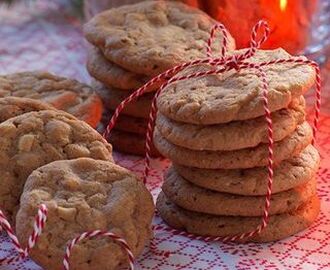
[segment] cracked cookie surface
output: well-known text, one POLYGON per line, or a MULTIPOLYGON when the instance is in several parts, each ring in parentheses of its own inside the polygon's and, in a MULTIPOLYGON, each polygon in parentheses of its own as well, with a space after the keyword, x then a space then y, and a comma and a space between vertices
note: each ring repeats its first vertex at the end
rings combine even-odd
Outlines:
MULTIPOLYGON (((41 203, 48 207, 48 215, 46 225, 36 245, 31 252, 31 258, 46 269, 51 270, 61 269, 66 246, 70 240, 84 232, 94 230, 110 231, 124 238, 135 256, 139 255, 152 234, 151 225, 154 209, 153 201, 151 195, 143 184, 134 174, 119 166, 107 161, 95 160, 88 158, 77 158, 79 159, 55 161, 35 170, 27 179, 21 199, 21 204, 16 219, 16 228, 19 239, 22 243, 26 243, 33 228, 34 218, 41 203)), ((105 237, 99 237, 80 242, 74 247, 70 261, 70 269, 83 270, 112 270, 128 264, 127 255, 120 245, 105 237)))

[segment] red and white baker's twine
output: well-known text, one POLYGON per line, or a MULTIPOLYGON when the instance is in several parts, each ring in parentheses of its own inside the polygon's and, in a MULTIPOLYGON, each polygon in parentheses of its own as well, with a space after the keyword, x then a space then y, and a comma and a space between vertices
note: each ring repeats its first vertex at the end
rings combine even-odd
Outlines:
MULTIPOLYGON (((274 147, 271 113, 269 109, 268 98, 268 85, 266 75, 262 68, 274 64, 293 63, 312 66, 316 72, 316 89, 315 114, 313 124, 313 145, 315 142, 321 103, 321 84, 320 71, 318 66, 315 62, 298 57, 294 57, 287 59, 280 59, 259 63, 250 63, 245 61, 254 55, 256 51, 267 38, 269 34, 269 29, 268 24, 264 21, 259 21, 252 30, 250 46, 244 53, 236 55, 227 56, 227 52, 228 36, 226 28, 221 24, 217 24, 212 28, 209 39, 207 43, 207 56, 205 59, 197 60, 178 65, 164 72, 151 80, 132 94, 117 107, 111 120, 103 136, 107 138, 115 124, 120 113, 126 105, 142 95, 155 83, 164 82, 156 93, 152 103, 146 138, 146 151, 144 181, 145 184, 150 168, 150 151, 152 142, 152 138, 157 110, 156 99, 168 84, 178 81, 215 74, 219 74, 234 69, 238 72, 243 69, 250 69, 254 70, 261 80, 262 95, 268 134, 268 176, 267 193, 265 197, 265 203, 262 220, 258 227, 249 232, 233 236, 221 237, 214 237, 200 236, 171 228, 161 225, 157 225, 152 228, 157 231, 160 230, 170 232, 176 235, 180 235, 200 240, 209 241, 232 241, 239 240, 255 236, 263 230, 268 224, 270 201, 272 193, 273 171, 273 145, 274 147), (173 76, 186 68, 200 64, 208 64, 214 68, 204 72, 198 72, 184 76, 173 76), (220 57, 212 57, 212 44, 217 30, 221 31, 223 37, 220 52, 220 57), (261 40, 257 40, 258 31, 262 26, 264 30, 261 40)), ((2 211, 0 209, 0 229, 6 232, 11 240, 18 254, 17 256, 0 258, 0 264, 8 264, 18 261, 27 257, 30 251, 35 245, 45 225, 47 217, 47 209, 45 205, 41 205, 36 216, 33 231, 28 240, 27 247, 23 249, 20 244, 11 226, 2 211)), ((97 230, 83 233, 71 241, 67 246, 63 263, 63 270, 69 270, 69 260, 72 250, 76 244, 83 240, 98 237, 108 237, 119 244, 127 253, 130 269, 134 270, 134 256, 130 248, 124 239, 113 233, 105 231, 97 230)), ((155 254, 169 256, 169 252, 160 252, 156 251, 154 243, 151 243, 151 248, 155 254)))
POLYGON ((216 24, 212 29, 207 44, 207 58, 193 61, 178 65, 160 74, 141 87, 119 104, 110 121, 103 136, 107 138, 114 127, 119 115, 126 105, 146 93, 151 86, 157 83, 164 82, 154 96, 150 113, 146 137, 146 146, 145 169, 143 181, 146 183, 150 167, 152 136, 154 128, 157 111, 157 99, 161 92, 170 84, 175 82, 215 74, 219 74, 234 69, 238 72, 243 69, 250 69, 256 73, 260 78, 261 82, 262 95, 268 134, 268 162, 267 193, 265 197, 265 203, 261 222, 258 227, 251 231, 238 235, 223 237, 211 237, 199 236, 160 225, 154 227, 153 229, 169 231, 175 234, 208 241, 234 241, 252 237, 258 234, 267 226, 269 219, 269 215, 270 201, 272 193, 273 173, 273 165, 274 161, 273 150, 274 145, 272 121, 268 101, 268 86, 266 74, 263 70, 265 66, 288 63, 292 63, 312 66, 316 71, 315 80, 316 85, 315 114, 313 124, 313 139, 312 144, 315 143, 321 104, 321 84, 320 71, 316 62, 300 57, 293 57, 286 59, 279 59, 258 63, 251 63, 246 61, 254 55, 263 42, 267 40, 270 30, 267 22, 262 20, 257 23, 252 30, 251 37, 250 46, 244 53, 235 55, 227 55, 228 33, 223 24, 216 24), (174 76, 179 72, 189 67, 202 64, 208 64, 214 68, 207 71, 198 72, 183 76, 174 76), (212 46, 216 31, 220 31, 223 37, 219 57, 213 57, 212 50, 212 46), (263 27, 263 32, 260 40, 257 40, 258 30, 263 27))
POLYGON ((29 252, 34 246, 44 227, 47 219, 47 210, 46 206, 42 204, 39 209, 37 215, 35 219, 34 227, 33 231, 28 240, 27 247, 23 249, 20 244, 11 226, 3 213, 0 209, 0 223, 3 230, 5 230, 19 255, 16 256, 8 257, 4 258, 0 258, 0 264, 9 264, 18 261, 27 257, 29 252))
POLYGON ((88 239, 100 236, 101 237, 108 237, 115 241, 116 242, 121 245, 121 246, 126 252, 128 256, 129 262, 129 266, 131 270, 134 270, 134 256, 131 250, 126 241, 122 238, 113 233, 105 231, 95 230, 96 231, 86 232, 84 233, 72 240, 68 245, 66 249, 65 256, 63 262, 64 270, 69 270, 69 258, 71 254, 71 252, 74 246, 81 241, 85 239, 88 239))

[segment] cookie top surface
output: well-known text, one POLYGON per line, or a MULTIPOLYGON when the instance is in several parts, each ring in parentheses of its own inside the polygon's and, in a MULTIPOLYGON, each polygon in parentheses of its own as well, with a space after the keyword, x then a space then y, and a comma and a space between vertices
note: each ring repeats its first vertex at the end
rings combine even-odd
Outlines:
MULTIPOLYGON (((255 147, 242 149, 231 151, 225 151, 193 150, 172 144, 161 135, 157 128, 154 130, 154 143, 156 147, 162 155, 170 159, 175 163, 191 167, 211 169, 243 169, 268 166, 268 143, 260 144, 255 147)), ((296 156, 312 142, 312 130, 308 123, 304 122, 291 134, 282 140, 274 143, 274 161, 275 165, 286 159, 296 156)))
MULTIPOLYGON (((171 201, 183 208, 189 210, 209 214, 231 216, 262 216, 265 203, 265 199, 264 196, 244 196, 218 192, 197 186, 186 180, 179 175, 173 167, 165 174, 162 190, 171 201)), ((291 211, 297 208, 310 198, 316 194, 316 179, 309 179, 309 181, 305 184, 286 191, 275 194, 272 196, 269 214, 272 215, 291 211)))
POLYGON ((29 98, 48 103, 56 108, 67 112, 95 127, 101 118, 102 108, 102 102, 98 95, 93 90, 90 86, 79 82, 75 80, 57 76, 47 72, 37 71, 31 72, 23 72, 0 76, 0 97, 12 96, 29 98))
MULTIPOLYGON (((52 265, 51 269, 61 269, 65 248, 68 242, 85 231, 98 230, 110 231, 126 239, 135 257, 140 254, 151 234, 151 223, 154 211, 153 201, 151 195, 143 184, 134 174, 123 168, 110 162, 85 158, 56 161, 36 169, 28 178, 21 199, 21 204, 17 216, 17 231, 19 239, 25 244, 33 228, 34 218, 40 204, 45 204, 48 209, 48 216, 46 226, 30 256, 44 268, 52 265)), ((127 255, 120 245, 106 238, 97 238, 77 244, 73 252, 70 261, 72 269, 117 269, 120 264, 127 264, 127 255)))
MULTIPOLYGON (((266 143, 268 139, 267 125, 264 116, 253 119, 242 121, 234 121, 226 124, 204 125, 198 125, 174 121, 158 112, 156 123, 159 132, 169 141, 174 144, 194 150, 219 150, 228 151, 252 147, 254 147, 261 143, 266 143)), ((279 141, 294 132, 297 126, 305 120, 305 102, 303 96, 290 104, 289 108, 280 110, 272 113, 273 129, 273 137, 274 141, 279 141)))
MULTIPOLYGON (((253 168, 244 170, 236 169, 231 170, 201 169, 174 164, 175 170, 186 180, 194 184, 204 188, 216 191, 234 194, 251 196, 266 195, 267 191, 267 176, 268 172, 266 167, 253 168)), ((311 145, 308 145, 298 156, 282 161, 274 170, 274 175, 272 191, 275 194, 295 187, 304 184, 311 179, 315 177, 320 163, 320 157, 317 150, 311 145)))
MULTIPOLYGON (((160 95, 157 103, 160 112, 169 118, 182 122, 197 124, 212 124, 225 123, 236 120, 244 120, 253 118, 264 115, 261 81, 253 69, 243 69, 238 72, 233 70, 217 75, 211 75, 175 82, 167 86, 160 95)), ((263 67, 268 83, 268 92, 269 110, 274 111, 287 107, 292 100, 305 93, 314 84, 315 73, 313 68, 307 65, 289 63, 284 64, 275 64, 263 67)), ((279 59, 287 59, 291 57, 287 52, 282 49, 274 50, 258 50, 254 56, 246 61, 256 63, 279 59)), ((212 68, 207 65, 198 65, 179 72, 176 76, 183 76, 201 71, 207 71, 212 68)), ((235 54, 244 52, 244 50, 233 51, 235 54)))
POLYGON ((10 218, 18 204, 19 197, 26 179, 32 171, 39 167, 56 160, 71 159, 82 157, 88 157, 96 159, 112 161, 112 146, 106 142, 101 135, 87 124, 64 112, 45 110, 43 111, 26 113, 22 115, 11 118, 0 124, 0 172, 3 176, 0 186, 0 204, 10 218))
POLYGON ((138 88, 147 82, 150 78, 146 76, 132 72, 121 67, 109 61, 105 58, 100 50, 94 47, 89 49, 88 51, 87 68, 91 76, 108 86, 128 90, 133 90, 138 88))
MULTIPOLYGON (((183 229, 190 233, 207 236, 231 236, 248 232, 256 229, 261 221, 260 217, 242 217, 220 216, 205 214, 186 210, 174 204, 161 192, 157 200, 157 208, 159 211, 161 217, 171 226, 177 229, 183 229)), ((279 240, 287 237, 305 229, 313 223, 317 217, 320 211, 320 200, 315 196, 293 212, 270 216, 268 226, 259 234, 255 237, 243 240, 243 242, 249 241, 258 242, 267 242, 279 240)))
MULTIPOLYGON (((181 3, 169 1, 146 1, 137 4, 124 6, 105 11, 97 15, 84 26, 84 30, 85 36, 90 43, 100 48, 108 59, 129 70, 150 76, 156 75, 178 64, 199 58, 206 58, 206 42, 209 37, 210 30, 217 22, 201 11, 181 3)), ((229 35, 228 49, 234 49, 235 46, 232 37, 229 35)), ((219 36, 214 47, 217 49, 222 38, 219 36)))
POLYGON ((56 110, 54 107, 46 103, 36 100, 27 98, 9 97, 3 97, 5 98, 0 98, 0 123, 5 121, 10 118, 21 115, 28 112, 38 111, 45 110, 56 110))

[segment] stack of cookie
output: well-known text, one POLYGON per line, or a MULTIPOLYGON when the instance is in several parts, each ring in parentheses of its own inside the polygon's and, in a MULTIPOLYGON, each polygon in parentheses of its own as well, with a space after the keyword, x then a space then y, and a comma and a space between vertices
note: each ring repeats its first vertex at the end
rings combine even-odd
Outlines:
MULTIPOLYGON (((94 46, 89 50, 87 68, 90 74, 96 81, 94 85, 96 90, 103 100, 105 107, 104 125, 106 125, 116 107, 134 91, 158 74, 176 65, 193 59, 204 58, 206 54, 205 46, 211 28, 216 22, 205 13, 181 3, 169 1, 147 1, 136 4, 119 7, 100 13, 85 25, 84 32, 87 40, 94 46)), ((134 154, 144 155, 145 137, 147 122, 154 91, 160 86, 154 85, 148 93, 126 107, 123 112, 109 139, 117 150, 134 154)), ((229 35, 228 49, 234 49, 234 40, 229 35)), ((160 155, 155 148, 151 153, 155 156, 160 155)), ((217 37, 218 41, 214 46, 218 46, 221 41, 222 37, 217 37)))
MULTIPOLYGON (((267 189, 268 140, 260 80, 253 71, 244 69, 239 71, 232 70, 220 75, 213 75, 173 83, 164 90, 157 101, 159 110, 154 135, 154 143, 160 153, 171 160, 173 164, 164 177, 164 183, 157 202, 157 207, 161 216, 169 225, 195 234, 215 236, 230 236, 254 230, 261 223, 267 189)), ((281 239, 307 228, 316 218, 319 212, 319 202, 316 192, 316 174, 320 159, 317 150, 311 145, 312 129, 305 120, 305 106, 303 94, 312 87, 315 74, 313 68, 305 65, 291 64, 278 64, 264 67, 269 87, 269 107, 272 113, 274 136, 274 178, 268 227, 250 240, 263 242, 281 239)), ((292 57, 282 49, 268 51, 258 50, 254 56, 248 60, 254 63, 292 57)), ((180 76, 211 69, 206 65, 199 65, 180 72, 180 76)), ((232 52, 240 54, 243 50, 232 52)))
MULTIPOLYGON (((46 72, 26 72, 0 76, 0 160, 0 207, 10 222, 15 224, 15 231, 21 244, 26 245, 35 227, 35 217, 41 204, 46 205, 48 212, 46 225, 35 246, 28 255, 45 269, 52 270, 61 268, 67 243, 74 238, 87 231, 96 230, 111 231, 126 240, 134 256, 141 254, 144 247, 151 237, 151 224, 154 211, 154 206, 151 195, 141 181, 133 173, 113 163, 112 147, 94 128, 100 119, 102 102, 90 87, 73 80, 56 76, 46 72)), ((71 269, 115 269, 128 264, 127 255, 120 245, 108 239, 94 239, 90 241, 79 243, 73 250, 73 255, 70 261, 71 269)))

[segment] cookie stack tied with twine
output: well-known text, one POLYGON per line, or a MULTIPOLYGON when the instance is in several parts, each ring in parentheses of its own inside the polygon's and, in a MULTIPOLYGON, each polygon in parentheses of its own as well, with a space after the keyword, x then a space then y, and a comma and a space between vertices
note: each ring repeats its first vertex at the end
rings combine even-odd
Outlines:
MULTIPOLYGON (((170 159, 173 163, 165 175, 162 190, 157 201, 157 207, 160 215, 170 226, 195 234, 216 237, 233 237, 253 231, 258 225, 262 217, 270 223, 258 234, 252 234, 249 240, 259 242, 266 242, 282 239, 307 228, 318 216, 320 206, 316 191, 316 174, 320 160, 318 152, 312 145, 313 130, 305 120, 305 103, 302 95, 314 85, 315 72, 313 66, 307 65, 308 60, 304 57, 294 58, 282 49, 270 50, 248 50, 244 49, 228 53, 224 56, 230 58, 224 72, 186 80, 178 80, 165 87, 157 99, 158 112, 154 134, 154 143, 161 154, 170 159), (267 184, 267 177, 271 178, 272 186, 267 184), (262 89, 267 89, 267 99, 262 89), (270 197, 266 196, 270 192, 274 194, 270 197), (265 213, 265 196, 267 209, 265 213)), ((214 70, 214 66, 202 64, 188 68, 178 73, 176 77, 187 78, 192 74, 208 72, 214 70)), ((239 237, 233 240, 243 240, 239 237)))
MULTIPOLYGON (((84 26, 85 37, 94 46, 89 50, 87 68, 91 76, 95 79, 94 87, 103 100, 105 107, 103 123, 107 124, 117 106, 137 89, 143 85, 153 77, 178 64, 195 59, 203 58, 206 52, 204 44, 208 37, 209 32, 215 21, 203 12, 181 3, 169 1, 147 1, 136 4, 123 6, 100 13, 84 26)), ((152 100, 154 96, 154 91, 158 89, 162 82, 148 88, 144 95, 139 97, 136 101, 125 108, 109 138, 115 149, 129 153, 143 155, 145 151, 145 135, 147 128, 147 123, 152 100)), ((234 49, 234 41, 228 34, 228 49, 234 49)), ((154 156, 159 156, 158 152, 153 146, 150 153, 154 156)), ((219 40, 223 40, 220 34, 219 40)))
POLYGON ((146 161, 144 182, 146 182, 150 168, 150 146, 153 138, 157 149, 174 163, 165 175, 162 190, 157 200, 157 208, 160 215, 172 228, 160 225, 154 229, 169 231, 179 235, 206 240, 267 242, 282 239, 307 228, 317 218, 320 208, 320 203, 316 193, 316 175, 320 158, 314 145, 321 103, 321 86, 320 71, 317 64, 302 56, 294 57, 281 49, 268 51, 258 49, 269 35, 268 23, 260 20, 252 30, 250 48, 229 52, 225 38, 220 48, 220 58, 212 55, 212 46, 215 33, 218 29, 226 37, 227 29, 220 23, 212 28, 207 44, 207 58, 178 65, 157 76, 135 92, 118 106, 106 130, 105 135, 109 134, 113 128, 120 113, 126 105, 143 94, 151 86, 165 80, 155 95, 152 105, 146 139, 146 161), (305 120, 303 94, 313 86, 315 79, 316 87, 315 115, 312 129, 305 120), (261 27, 264 31, 260 38, 256 38, 261 27))

